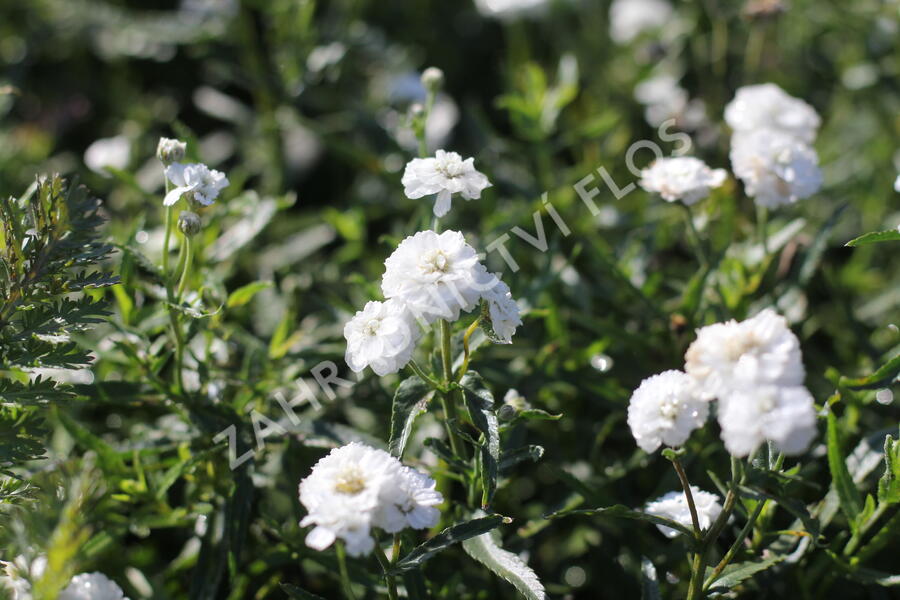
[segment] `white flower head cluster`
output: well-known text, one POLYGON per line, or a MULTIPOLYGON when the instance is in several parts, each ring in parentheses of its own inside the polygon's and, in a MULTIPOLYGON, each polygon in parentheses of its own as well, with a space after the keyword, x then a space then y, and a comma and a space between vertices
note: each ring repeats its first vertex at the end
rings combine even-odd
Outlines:
MULTIPOLYGON (((672 491, 646 505, 644 509, 646 513, 670 519, 688 528, 692 528, 693 524, 686 496, 683 491, 672 491)), ((691 492, 701 530, 707 530, 719 516, 722 510, 718 496, 701 490, 694 486, 690 486, 691 492)), ((668 538, 673 538, 680 534, 678 530, 662 525, 657 525, 658 529, 668 538)))
POLYGON ((625 44, 630 42, 646 31, 657 29, 667 24, 673 16, 673 10, 671 4, 665 0, 615 0, 611 5, 609 17, 610 23, 610 36, 617 44, 625 44))
POLYGON ((512 298, 509 289, 496 275, 490 274, 479 260, 477 253, 465 240, 461 233, 449 230, 439 234, 428 230, 419 232, 403 240, 387 260, 381 286, 386 302, 371 302, 346 325, 344 334, 347 341, 346 362, 356 373, 370 365, 379 376, 396 372, 408 363, 420 335, 416 322, 429 326, 440 318, 451 322, 459 319, 461 312, 471 311, 484 299, 488 313, 482 317, 488 319, 499 341, 509 343, 516 329, 521 323, 518 306, 512 298))
POLYGON ((770 208, 794 203, 815 193, 822 186, 822 175, 818 165, 818 157, 812 145, 822 120, 808 103, 790 96, 774 83, 742 87, 725 109, 725 120, 735 133, 732 138, 730 156, 734 172, 743 182, 747 194, 755 199, 757 204, 770 208))
POLYGON ((163 201, 164 206, 173 206, 184 194, 190 194, 192 199, 199 204, 206 206, 211 205, 223 189, 229 185, 227 177, 222 173, 199 163, 191 164, 183 164, 175 162, 166 167, 165 175, 176 187, 167 193, 163 201))
POLYGON ((374 372, 381 376, 398 371, 409 362, 416 343, 421 333, 411 313, 400 300, 389 300, 385 302, 371 301, 344 326, 344 335, 347 341, 346 362, 354 372, 359 372, 370 365, 374 372))
MULTIPOLYGON (((32 584, 43 576, 47 563, 47 556, 39 556, 30 561, 24 556, 20 555, 11 562, 0 561, 4 569, 4 574, 0 579, 0 583, 10 594, 11 600, 32 600, 32 584)), ((123 591, 117 584, 100 572, 76 574, 58 596, 58 600, 128 600, 123 591)))
POLYGON ((719 187, 725 182, 727 175, 724 169, 712 169, 699 159, 692 157, 674 157, 655 160, 649 167, 642 170, 640 184, 642 188, 650 192, 657 193, 668 202, 682 201, 685 205, 691 205, 707 197, 711 189, 719 187))
POLYGON ((656 451, 662 444, 673 447, 683 445, 694 430, 702 426, 708 417, 709 409, 708 403, 703 401, 696 396, 691 377, 680 371, 670 370, 645 379, 631 397, 628 409, 628 424, 639 447, 648 453, 656 451))
POLYGON ((346 546, 347 553, 353 556, 367 555, 374 547, 373 528, 379 528, 389 533, 396 533, 407 527, 426 529, 437 524, 439 517, 437 506, 443 502, 443 496, 435 490, 435 481, 413 469, 405 466, 388 453, 357 442, 353 442, 332 451, 314 465, 311 473, 299 485, 299 498, 308 513, 301 522, 301 526, 315 525, 306 538, 306 545, 321 552, 339 538, 346 546))
POLYGON ((754 198, 758 205, 770 208, 793 203, 811 196, 819 190, 823 181, 816 152, 812 147, 785 133, 774 130, 763 129, 733 138, 730 156, 735 175, 743 181, 747 195, 754 198))
POLYGON ((434 158, 415 158, 407 164, 401 181, 404 186, 404 191, 407 197, 414 199, 437 194, 433 210, 435 216, 442 217, 450 210, 452 194, 459 193, 467 200, 480 198, 482 191, 491 185, 487 177, 475 169, 473 158, 463 159, 458 153, 438 150, 434 158))
POLYGON ((789 328, 786 320, 770 308, 743 322, 730 321, 701 328, 686 354, 686 372, 693 379, 699 394, 705 400, 719 400, 718 418, 726 447, 733 456, 746 456, 767 439, 772 441, 779 450, 790 455, 799 454, 806 450, 816 433, 816 416, 812 397, 803 385, 805 375, 799 341, 789 328))

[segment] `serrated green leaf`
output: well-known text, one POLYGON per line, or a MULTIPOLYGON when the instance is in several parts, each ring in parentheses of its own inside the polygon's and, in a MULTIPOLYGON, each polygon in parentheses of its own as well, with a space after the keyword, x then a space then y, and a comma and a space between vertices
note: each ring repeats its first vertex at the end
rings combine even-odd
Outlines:
POLYGON ((408 554, 396 563, 390 573, 396 575, 418 567, 439 552, 455 544, 485 533, 494 529, 507 520, 504 516, 492 515, 485 517, 477 518, 447 528, 427 541, 415 548, 408 554))
POLYGON ((395 393, 392 404, 392 412, 390 436, 388 446, 390 454, 401 459, 415 420, 420 413, 424 411, 434 392, 427 383, 417 376, 413 376, 401 382, 395 393))
POLYGON ((493 407, 494 401, 493 396, 484 383, 478 372, 468 371, 459 383, 463 389, 470 416, 474 425, 482 434, 484 439, 481 445, 481 458, 480 465, 483 494, 482 499, 482 508, 489 507, 496 491, 499 468, 500 440, 498 419, 493 407))
POLYGON ((611 517, 642 521, 671 528, 693 539, 693 531, 687 527, 673 520, 655 515, 634 510, 623 505, 612 505, 614 506, 592 509, 580 509, 560 512, 549 515, 547 518, 558 518, 573 515, 606 516, 611 517))
POLYGON ((529 445, 522 447, 505 451, 501 455, 499 465, 501 471, 511 468, 521 462, 529 460, 537 462, 543 457, 544 449, 542 446, 534 445, 529 445))
POLYGON ((713 581, 709 591, 720 591, 729 590, 738 584, 758 573, 763 571, 784 560, 786 558, 781 555, 773 555, 763 559, 743 562, 730 565, 724 569, 718 578, 713 581))
POLYGON ((233 291, 228 297, 226 304, 226 308, 234 308, 243 306, 250 302, 256 294, 266 289, 270 288, 274 285, 272 281, 256 281, 243 286, 233 291))
POLYGON ((857 518, 862 510, 862 498, 848 471, 841 447, 836 417, 830 410, 827 417, 827 454, 829 467, 832 477, 832 484, 838 495, 841 508, 852 527, 856 528, 857 518))
POLYGON ((849 247, 856 247, 876 243, 892 241, 900 241, 900 232, 896 228, 891 230, 871 232, 858 237, 844 244, 849 247))
POLYGON ((462 544, 465 551, 468 555, 485 566, 495 574, 511 584, 528 600, 544 600, 546 596, 543 586, 534 571, 518 556, 501 548, 497 540, 491 532, 467 539, 462 544))

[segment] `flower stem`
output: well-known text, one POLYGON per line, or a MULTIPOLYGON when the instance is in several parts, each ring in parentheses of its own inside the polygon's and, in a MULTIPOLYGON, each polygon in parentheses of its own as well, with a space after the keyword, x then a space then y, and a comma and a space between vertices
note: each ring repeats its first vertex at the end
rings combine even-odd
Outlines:
POLYGON ((428 375, 424 371, 415 361, 411 359, 408 364, 415 375, 427 383, 432 387, 436 389, 440 389, 442 387, 440 383, 428 375))
POLYGON ((344 594, 347 600, 356 600, 350 580, 346 562, 346 554, 344 544, 342 541, 338 541, 335 546, 336 550, 340 576, 344 594))
POLYGON ((471 336, 477 328, 482 317, 478 317, 467 329, 463 337, 464 359, 460 369, 460 378, 467 372, 470 356, 469 340, 471 336))
MULTIPOLYGON (((171 234, 173 228, 174 218, 174 211, 173 206, 169 206, 164 210, 166 211, 165 222, 165 230, 162 251, 162 272, 164 281, 166 281, 168 286, 169 249, 171 234)), ((168 192, 168 181, 166 187, 168 192)))
MULTIPOLYGON (((443 382, 446 389, 453 380, 453 374, 451 356, 451 334, 450 325, 448 321, 440 319, 440 328, 441 353, 443 372, 443 382)), ((441 394, 442 409, 445 415, 446 425, 451 446, 453 453, 458 457, 462 457, 461 450, 462 447, 456 433, 450 425, 450 420, 455 417, 456 413, 450 391, 446 391, 441 394)))
POLYGON ((683 488, 691 516, 694 533, 696 539, 700 540, 702 536, 699 520, 688 479, 679 459, 676 457, 671 460, 683 488))
POLYGON ((184 267, 182 271, 177 291, 176 297, 180 303, 180 301, 186 286, 187 279, 193 262, 193 248, 191 236, 184 236, 185 248, 185 258, 184 267))
POLYGON ((385 555, 379 543, 377 541, 374 548, 374 553, 383 571, 388 593, 389 600, 398 600, 399 598, 397 588, 396 578, 392 575, 389 574, 392 566, 385 555))
POLYGON ((706 266, 710 263, 703 243, 694 223, 693 216, 690 207, 682 203, 678 203, 683 207, 687 226, 688 237, 690 242, 701 265, 706 266))

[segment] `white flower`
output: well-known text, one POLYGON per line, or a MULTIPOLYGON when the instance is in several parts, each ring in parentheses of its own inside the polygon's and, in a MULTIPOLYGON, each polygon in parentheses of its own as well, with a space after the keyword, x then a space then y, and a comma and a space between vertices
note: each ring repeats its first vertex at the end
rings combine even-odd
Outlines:
POLYGON ((709 400, 716 398, 721 400, 734 391, 751 390, 762 385, 795 386, 802 385, 805 375, 799 341, 788 327, 786 319, 769 308, 740 323, 733 320, 704 327, 698 330, 696 339, 687 350, 685 371, 695 380, 702 398, 709 400))
POLYGON ((483 16, 497 18, 503 20, 513 20, 522 17, 536 15, 542 13, 549 4, 549 0, 475 0, 476 7, 483 16))
POLYGON ((323 550, 339 538, 345 542, 348 554, 355 556, 367 554, 374 548, 374 540, 371 535, 373 513, 379 509, 382 503, 381 498, 386 489, 392 490, 401 467, 400 463, 386 452, 354 442, 333 450, 313 467, 311 474, 300 483, 299 496, 308 513, 301 522, 301 526, 313 525, 317 526, 307 535, 306 544, 314 549, 323 550))
POLYGON ((176 203, 183 194, 191 193, 195 201, 205 206, 212 204, 219 194, 221 190, 228 186, 229 182, 223 173, 209 168, 203 164, 183 164, 175 162, 165 168, 166 177, 176 186, 165 196, 164 205, 170 206, 176 203))
POLYGON ((793 203, 810 196, 819 190, 822 184, 822 175, 818 165, 818 158, 814 149, 790 135, 776 131, 765 129, 737 135, 732 138, 730 157, 734 174, 743 181, 747 195, 754 198, 756 204, 770 208, 793 203))
POLYGON ((38 556, 31 560, 20 554, 12 561, 0 561, 3 566, 4 574, 0 579, 0 584, 10 592, 11 600, 31 600, 31 585, 42 577, 47 565, 47 558, 43 555, 38 556))
POLYGON ((385 302, 371 301, 344 326, 344 335, 347 341, 345 359, 349 367, 355 372, 360 372, 367 366, 371 366, 374 372, 380 376, 397 372, 408 363, 421 332, 412 315, 403 302, 397 299, 392 299, 385 302))
POLYGON ((168 165, 172 163, 183 161, 186 151, 187 143, 176 139, 161 137, 158 143, 157 150, 157 157, 163 164, 168 165))
POLYGON ((727 449, 734 456, 743 457, 748 455, 765 440, 771 440, 779 451, 789 455, 796 455, 805 451, 816 434, 816 415, 813 398, 804 386, 787 386, 762 385, 740 391, 735 391, 720 400, 718 418, 722 430, 721 435, 727 449))
POLYGON ((435 158, 414 159, 407 164, 401 181, 404 186, 404 191, 407 197, 415 199, 430 195, 437 194, 434 210, 435 216, 442 217, 450 210, 452 194, 459 193, 467 200, 480 198, 482 190, 492 185, 486 176, 475 169, 473 157, 463 160, 459 153, 437 150, 435 158))
POLYGON ((98 572, 79 574, 73 577, 67 587, 60 592, 57 600, 128 600, 123 591, 118 585, 103 574, 98 572))
POLYGON ((509 287, 500 280, 498 276, 494 275, 497 279, 497 283, 482 296, 487 306, 490 326, 497 339, 504 343, 510 343, 517 327, 522 325, 519 308, 516 302, 512 297, 509 287))
POLYGON ((664 200, 671 202, 680 200, 688 206, 708 197, 711 188, 720 187, 725 181, 727 172, 723 169, 711 169, 701 160, 691 157, 661 158, 653 162, 649 167, 642 170, 640 184, 643 189, 660 194, 664 200))
POLYGON ((322 551, 339 538, 346 544, 348 554, 358 556, 370 553, 375 543, 371 533, 372 527, 378 527, 390 533, 396 533, 407 527, 422 529, 436 525, 439 519, 439 511, 435 507, 443 502, 443 496, 435 490, 435 480, 402 464, 388 453, 354 442, 334 450, 316 463, 311 473, 300 485, 300 500, 309 513, 301 522, 300 526, 317 525, 307 536, 306 545, 322 551))
POLYGON ((792 97, 775 84, 769 83, 743 87, 737 90, 735 97, 725 108, 725 120, 735 133, 752 133, 766 128, 793 136, 800 141, 808 144, 813 142, 821 121, 814 108, 802 100, 792 97))
MULTIPOLYGON (((692 530, 693 524, 687 499, 683 491, 672 491, 646 505, 644 512, 673 520, 692 530)), ((722 509, 717 495, 690 486, 691 492, 701 530, 707 530, 718 517, 722 509)), ((673 538, 681 533, 677 530, 661 525, 657 525, 658 529, 668 538, 673 538)))
POLYGON ((440 318, 453 321, 459 318, 460 310, 469 311, 476 305, 483 292, 489 289, 494 279, 481 264, 474 249, 466 243, 462 233, 450 230, 438 234, 428 229, 406 238, 385 262, 385 271, 382 282, 382 292, 386 298, 397 298, 405 303, 415 317, 431 323, 440 318))
POLYGON ((381 509, 375 520, 375 524, 389 533, 396 533, 405 528, 426 529, 437 525, 441 512, 435 507, 443 502, 443 496, 435 490, 436 481, 412 468, 404 466, 400 469, 395 486, 387 490, 381 509))
POLYGON ((900 175, 899 173, 894 183, 894 189, 896 192, 900 192, 900 175))
POLYGON ((130 158, 130 141, 124 136, 120 135, 115 137, 98 139, 87 148, 84 155, 84 164, 93 171, 106 177, 110 177, 106 167, 122 170, 128 166, 130 158))
POLYGON ((692 431, 702 426, 708 417, 709 404, 696 397, 691 378, 681 371, 669 370, 644 380, 631 397, 628 409, 628 424, 637 443, 645 452, 654 452, 662 444, 669 446, 680 446, 688 439, 692 431))
POLYGON ((610 36, 616 43, 623 44, 630 42, 643 32, 661 27, 671 20, 673 11, 671 6, 666 0, 615 0, 610 9, 610 36))
POLYGON ((688 92, 679 85, 678 79, 667 73, 660 73, 642 81, 635 86, 634 93, 635 99, 645 107, 644 113, 646 121, 654 127, 658 127, 668 120, 675 119, 679 129, 697 130, 707 122, 705 103, 699 99, 690 99, 688 92))

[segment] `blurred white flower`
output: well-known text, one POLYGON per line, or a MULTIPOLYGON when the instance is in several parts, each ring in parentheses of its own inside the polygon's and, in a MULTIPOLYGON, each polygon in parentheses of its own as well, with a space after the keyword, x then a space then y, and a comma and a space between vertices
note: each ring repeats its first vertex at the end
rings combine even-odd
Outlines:
POLYGON ((460 310, 469 311, 476 305, 483 292, 489 289, 489 284, 495 280, 481 264, 474 249, 466 243, 462 233, 450 230, 438 234, 428 229, 406 238, 385 262, 385 271, 382 281, 382 292, 387 299, 396 298, 406 303, 413 316, 430 324, 440 318, 453 321, 459 318, 460 310))
POLYGON ((120 135, 114 137, 97 139, 87 148, 84 155, 84 162, 87 167, 98 174, 108 177, 107 167, 119 170, 125 169, 128 165, 130 160, 130 141, 124 136, 120 135))
POLYGON ((899 173, 894 183, 894 189, 896 192, 900 192, 900 175, 899 173))
POLYGON ((766 309, 755 316, 742 322, 731 321, 711 325, 698 330, 696 339, 687 350, 685 371, 695 380, 702 399, 711 400, 715 398, 722 400, 735 391, 748 391, 763 385, 794 386, 802 385, 805 375, 799 341, 789 328, 786 319, 770 309, 766 309))
POLYGON ((185 193, 190 193, 195 201, 202 205, 207 206, 213 203, 218 196, 221 190, 228 186, 229 182, 224 174, 216 170, 210 169, 205 164, 182 164, 177 162, 166 167, 165 172, 166 176, 176 187, 167 194, 164 199, 164 206, 170 206, 176 203, 185 193))
POLYGON ((452 193, 459 193, 467 200, 480 198, 482 190, 492 185, 486 176, 475 169, 473 157, 463 160, 459 153, 437 150, 435 158, 414 159, 407 164, 402 179, 405 194, 411 199, 415 199, 430 195, 437 194, 434 210, 435 216, 442 217, 450 210, 452 193))
POLYGON ((0 576, 0 585, 10 593, 11 600, 31 600, 31 584, 42 577, 47 565, 47 557, 41 554, 30 561, 25 555, 19 555, 12 561, 0 561, 3 567, 4 576, 0 576))
POLYGON ((62 590, 58 596, 58 600, 128 600, 122 589, 105 575, 99 572, 79 574, 73 577, 67 587, 62 590))
POLYGON ((161 137, 158 143, 157 150, 157 157, 165 166, 175 162, 179 162, 183 160, 186 152, 187 143, 176 139, 161 137))
POLYGON ((502 20, 514 20, 521 17, 537 15, 543 13, 549 5, 549 0, 475 0, 475 4, 478 10, 483 16, 501 19, 502 20))
POLYGON ((404 465, 398 473, 395 485, 387 489, 381 509, 375 519, 375 524, 389 533, 396 533, 407 527, 418 529, 426 529, 435 526, 439 521, 440 511, 435 507, 443 502, 443 496, 435 490, 436 482, 430 477, 404 465))
POLYGON ((815 150, 791 135, 768 129, 762 129, 752 132, 736 135, 732 139, 730 157, 733 171, 743 182, 747 195, 753 198, 758 205, 771 208, 793 203, 810 196, 819 190, 823 181, 815 150))
POLYGON ((724 169, 711 169, 702 161, 693 157, 675 157, 659 159, 653 162, 649 167, 642 170, 640 184, 642 188, 648 191, 660 194, 662 198, 670 202, 680 201, 687 205, 693 204, 707 197, 711 188, 719 187, 725 182, 727 174, 724 169))
POLYGON ((439 518, 438 504, 443 502, 443 496, 435 490, 435 480, 403 465, 388 453, 357 442, 353 442, 330 452, 314 465, 311 474, 301 482, 299 490, 301 502, 309 513, 301 522, 300 526, 317 525, 306 537, 306 545, 322 551, 339 538, 345 542, 348 554, 355 556, 367 554, 375 547, 371 531, 374 526, 394 534, 407 527, 421 529, 434 526, 439 518))
POLYGON ((385 302, 371 301, 344 326, 344 334, 347 344, 345 359, 349 367, 355 372, 360 372, 368 365, 380 376, 397 372, 409 362, 420 334, 420 330, 410 312, 401 300, 393 299, 385 302))
POLYGON ((674 447, 685 443, 694 429, 701 427, 707 419, 709 410, 708 403, 696 397, 691 378, 681 371, 669 370, 645 379, 635 391, 631 397, 628 409, 628 424, 639 447, 649 453, 656 451, 661 444, 674 447))
POLYGON ((647 122, 654 127, 658 127, 668 120, 675 119, 677 127, 686 130, 697 130, 708 123, 704 101, 697 99, 690 100, 688 92, 679 85, 678 79, 667 73, 660 73, 642 81, 635 86, 634 95, 635 99, 645 107, 644 115, 647 122))
POLYGON ((748 455, 765 440, 771 440, 779 451, 789 455, 796 455, 805 451, 816 434, 816 415, 813 398, 804 386, 785 386, 763 385, 734 392, 720 399, 718 414, 722 438, 728 451, 734 456, 743 457, 748 455))
POLYGON ((813 142, 821 122, 820 118, 814 108, 802 100, 791 96, 775 84, 768 83, 743 87, 737 90, 735 97, 725 108, 725 120, 735 133, 750 133, 765 129, 770 129, 792 136, 805 143, 809 144, 813 142))
POLYGON ((510 343, 517 327, 522 325, 519 308, 516 302, 512 297, 509 287, 496 276, 498 282, 482 296, 487 305, 491 328, 497 339, 505 343, 510 343))
MULTIPOLYGON (((690 529, 694 528, 686 496, 683 491, 670 492, 650 503, 644 509, 646 513, 670 519, 690 529)), ((690 488, 701 530, 707 530, 718 517, 722 509, 717 495, 702 490, 692 485, 690 488)), ((673 538, 681 533, 677 530, 661 525, 657 525, 658 529, 668 538, 673 538)))
POLYGON ((643 32, 662 27, 669 22, 673 14, 672 6, 665 0, 615 0, 610 9, 610 36, 617 44, 624 44, 630 42, 643 32))

